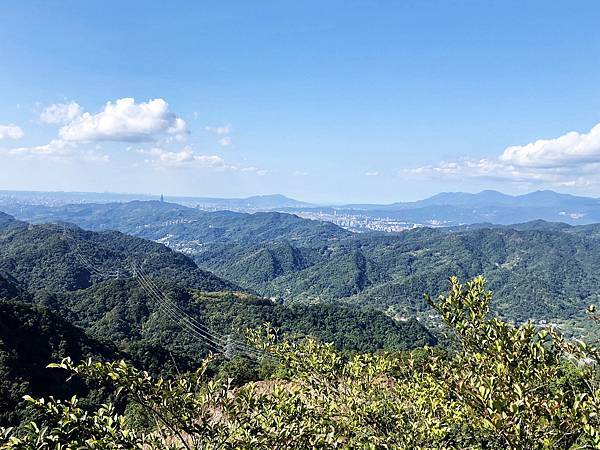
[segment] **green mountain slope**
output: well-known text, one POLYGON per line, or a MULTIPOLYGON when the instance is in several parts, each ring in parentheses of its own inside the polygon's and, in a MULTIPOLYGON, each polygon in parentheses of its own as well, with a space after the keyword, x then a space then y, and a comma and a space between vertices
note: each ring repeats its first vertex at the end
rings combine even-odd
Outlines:
POLYGON ((18 282, 10 275, 4 272, 0 271, 0 299, 26 298, 28 296, 22 288, 20 287, 18 282))
POLYGON ((373 351, 379 349, 394 350, 402 350, 435 344, 435 339, 417 320, 397 321, 379 311, 372 309, 350 307, 333 303, 283 305, 250 296, 234 296, 198 293, 196 297, 203 311, 203 317, 214 329, 221 330, 255 327, 268 322, 278 329, 280 333, 295 336, 311 335, 322 342, 333 342, 339 350, 373 351))
MULTIPOLYGON (((190 370, 197 366, 198 361, 213 349, 205 340, 200 339, 165 311, 151 294, 135 279, 108 279, 94 284, 88 288, 70 292, 37 292, 36 301, 50 307, 72 323, 87 330, 94 337, 113 342, 139 365, 156 373, 172 367, 174 361, 181 370, 190 370)), ((180 309, 199 322, 204 323, 199 306, 195 303, 187 289, 164 279, 158 279, 157 285, 180 309)))
POLYGON ((97 205, 70 205, 59 208, 30 208, 29 214, 40 219, 67 219, 92 228, 113 227, 122 231, 161 241, 192 256, 198 265, 259 294, 290 301, 340 301, 374 306, 399 316, 409 316, 427 310, 422 298, 424 292, 439 293, 445 288, 447 277, 451 275, 467 278, 484 274, 495 293, 494 310, 507 319, 565 320, 582 318, 586 304, 597 303, 600 292, 600 278, 596 269, 600 260, 600 225, 573 226, 537 221, 507 226, 475 225, 450 229, 416 229, 396 234, 367 233, 355 235, 333 225, 302 219, 293 215, 274 213, 243 214, 228 212, 207 213, 173 204, 154 202, 132 202, 125 204, 97 205))
POLYGON ((67 376, 63 371, 46 369, 47 364, 58 361, 64 357, 69 356, 75 360, 79 360, 91 357, 95 359, 115 359, 118 355, 115 348, 89 337, 83 330, 72 325, 46 308, 38 305, 32 305, 16 301, 0 300, 0 426, 15 423, 22 418, 22 412, 16 408, 22 403, 22 396, 26 394, 41 396, 55 395, 59 398, 69 398, 74 394, 90 394, 81 383, 67 383, 67 376))
MULTIPOLYGON (((0 232, 0 298, 16 298, 20 300, 0 300, 0 426, 18 423, 28 413, 21 405, 23 395, 69 397, 76 393, 85 397, 84 404, 104 401, 102 391, 89 391, 80 383, 67 383, 63 371, 46 369, 46 365, 68 355, 76 360, 91 357, 95 359, 125 357, 138 366, 155 373, 177 370, 194 370, 209 351, 220 350, 214 344, 226 346, 229 338, 242 341, 245 329, 270 322, 283 334, 295 336, 311 335, 323 341, 333 342, 338 349, 351 351, 402 350, 436 343, 436 339, 417 321, 399 322, 378 311, 349 308, 339 305, 282 305, 244 292, 214 291, 218 289, 232 289, 236 286, 199 269, 190 259, 159 244, 113 232, 96 233, 73 229, 69 238, 65 240, 62 228, 54 225, 8 227, 0 232), (86 266, 76 254, 83 254, 98 267, 107 271, 119 265, 124 258, 144 257, 146 271, 166 297, 196 322, 210 329, 210 335, 193 333, 182 322, 181 316, 174 318, 140 280, 125 272, 120 279, 104 279, 86 266)), ((239 353, 234 347, 232 355, 239 353)))
POLYGON ((308 220, 289 214, 274 212, 260 212, 252 214, 224 211, 207 212, 172 203, 153 201, 134 201, 126 203, 92 204, 76 204, 57 207, 31 206, 21 206, 14 211, 21 219, 34 223, 43 223, 60 221, 74 223, 83 228, 96 231, 109 230, 116 230, 132 235, 154 240, 163 239, 175 242, 187 242, 198 241, 197 244, 224 244, 233 242, 258 243, 268 240, 283 239, 303 242, 349 236, 351 233, 331 223, 308 220))
POLYGON ((235 285, 197 267, 191 259, 160 244, 114 232, 93 233, 72 227, 64 228, 58 225, 47 224, 0 229, 0 269, 9 273, 24 287, 31 292, 38 290, 70 291, 90 287, 99 277, 99 272, 112 272, 118 269, 132 271, 134 265, 143 266, 148 274, 168 278, 198 289, 209 290, 236 289, 235 285))
MULTIPOLYGON (((216 338, 216 343, 225 345, 228 334, 235 340, 243 340, 245 330, 269 322, 283 333, 302 336, 311 335, 325 342, 333 342, 339 349, 348 350, 375 351, 379 349, 400 350, 435 344, 436 340, 423 325, 415 321, 396 321, 379 311, 333 304, 283 305, 245 293, 227 292, 212 293, 187 289, 166 280, 158 280, 157 284, 167 297, 177 304, 180 309, 200 323, 208 327, 216 338)), ((50 307, 97 338, 111 341, 141 365, 156 373, 176 362, 179 368, 185 370, 193 369, 201 358, 215 349, 211 342, 200 338, 167 313, 136 279, 101 281, 86 289, 70 292, 37 294, 36 301, 50 307)))
POLYGON ((437 293, 443 291, 450 275, 469 278, 482 274, 488 279, 490 288, 495 291, 493 310, 505 318, 518 321, 530 319, 551 321, 583 318, 586 306, 600 301, 600 275, 597 270, 600 259, 599 226, 559 227, 542 222, 511 228, 485 228, 454 231, 427 229, 416 229, 397 234, 362 234, 336 240, 309 243, 270 241, 252 245, 232 244, 218 252, 207 249, 194 256, 198 264, 257 292, 289 301, 320 301, 335 300, 377 307, 399 316, 410 316, 416 313, 426 313, 427 307, 421 298, 424 292, 437 293), (277 265, 278 260, 290 261, 289 255, 297 255, 295 264, 277 265))
MULTIPOLYGON (((191 259, 160 244, 114 232, 93 232, 47 224, 6 229, 0 232, 0 269, 10 274, 8 287, 22 290, 21 298, 44 305, 97 338, 112 342, 139 364, 156 372, 175 363, 182 369, 190 369, 215 346, 189 332, 178 315, 174 321, 165 305, 158 301, 143 280, 133 278, 134 269, 124 270, 115 278, 115 269, 136 263, 176 307, 203 324, 209 324, 222 341, 229 333, 241 340, 245 329, 269 321, 287 332, 312 335, 335 342, 339 347, 348 350, 371 350, 416 347, 424 342, 435 343, 435 339, 418 323, 397 322, 377 311, 353 311, 341 306, 308 306, 303 310, 288 311, 288 307, 238 291, 237 286, 198 268, 191 259), (321 321, 303 320, 299 312, 310 318, 324 314, 321 321), (218 304, 210 292, 220 292, 218 304)), ((302 258, 287 244, 287 251, 270 266, 277 273, 303 267, 302 258)))
MULTIPOLYGON (((304 269, 277 278, 267 285, 253 287, 261 292, 293 299, 334 298, 390 309, 399 314, 404 315, 427 309, 421 297, 423 292, 437 293, 443 291, 448 276, 455 275, 467 278, 482 274, 488 279, 491 289, 495 291, 494 309, 505 317, 516 320, 566 318, 583 315, 586 305, 597 302, 600 292, 600 275, 596 269, 600 261, 600 245, 595 239, 576 233, 536 230, 489 229, 452 233, 435 230, 422 229, 391 236, 363 235, 330 247, 323 259, 304 269)), ((224 270, 213 269, 224 276, 231 275, 225 265, 224 270)))

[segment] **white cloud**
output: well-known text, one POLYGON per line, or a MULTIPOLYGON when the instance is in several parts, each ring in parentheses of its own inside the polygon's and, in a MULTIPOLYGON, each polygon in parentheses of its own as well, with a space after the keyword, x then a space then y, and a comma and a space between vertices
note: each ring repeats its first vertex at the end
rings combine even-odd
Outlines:
POLYGON ((35 156, 54 158, 63 158, 72 154, 72 144, 59 139, 55 139, 44 145, 25 147, 20 147, 11 149, 6 152, 10 155, 28 157, 37 157, 35 156))
POLYGON ((228 135, 232 132, 232 125, 228 123, 224 125, 215 127, 209 126, 206 127, 207 130, 219 136, 223 136, 228 135))
POLYGON ((230 136, 226 136, 219 139, 219 144, 222 146, 230 146, 232 141, 230 136))
POLYGON ((219 145, 226 147, 232 144, 232 139, 230 135, 232 131, 232 125, 228 123, 224 125, 215 127, 209 126, 206 127, 206 130, 210 132, 215 134, 221 138, 218 141, 219 145))
POLYGON ((523 183, 547 184, 566 187, 585 186, 600 182, 600 124, 596 124, 588 133, 570 132, 553 139, 541 139, 524 145, 507 147, 497 158, 466 158, 455 161, 443 161, 438 164, 400 170, 400 175, 429 178, 430 179, 475 177, 523 183))
POLYGON ((190 148, 186 148, 178 152, 164 151, 157 154, 157 158, 152 161, 153 164, 166 167, 182 167, 203 168, 224 169, 227 167, 223 158, 216 155, 201 155, 195 154, 190 148))
POLYGON ((35 146, 14 148, 2 151, 5 155, 22 159, 73 160, 79 160, 91 162, 108 162, 111 158, 107 155, 103 155, 91 150, 78 150, 76 144, 72 142, 68 142, 60 139, 54 139, 47 144, 35 146))
POLYGON ((134 149, 128 146, 127 150, 130 151, 134 151, 135 153, 149 155, 156 156, 160 155, 165 152, 165 150, 161 148, 157 147, 147 148, 149 149, 140 148, 134 149))
POLYGON ((508 147, 500 156, 500 160, 506 163, 527 167, 560 167, 600 162, 600 124, 596 124, 588 133, 581 134, 573 131, 553 139, 541 139, 522 146, 516 146, 508 147))
POLYGON ((22 130, 19 126, 12 124, 7 125, 0 125, 0 140, 7 139, 17 140, 22 138, 24 136, 24 132, 22 130))
POLYGON ((68 141, 110 141, 133 142, 150 142, 165 134, 179 136, 187 133, 187 126, 185 121, 170 111, 168 103, 162 99, 158 99, 136 104, 134 98, 123 98, 106 104, 103 111, 97 114, 84 113, 60 129, 59 134, 62 139, 68 141))
MULTIPOLYGON (((263 176, 267 174, 268 174, 268 170, 264 169, 260 169, 252 166, 248 167, 242 167, 238 169, 242 172, 249 173, 253 173, 259 176, 263 176)), ((234 170, 239 168, 234 166, 233 165, 234 170)))
POLYGON ((234 164, 228 164, 222 157, 215 155, 205 155, 194 152, 190 147, 186 147, 180 151, 170 151, 156 147, 147 149, 136 149, 132 151, 137 153, 151 156, 151 158, 144 161, 157 167, 172 168, 205 169, 220 171, 228 171, 244 173, 251 173, 259 176, 263 176, 267 174, 267 170, 251 166, 241 166, 234 164))
POLYGON ((307 176, 308 174, 308 172, 297 170, 293 172, 293 175, 296 176, 307 176))
POLYGON ((52 124, 67 124, 82 114, 82 110, 79 104, 73 101, 69 103, 53 104, 45 108, 40 115, 40 119, 43 123, 52 124))
POLYGON ((369 172, 365 172, 365 176, 370 177, 378 176, 379 174, 379 172, 375 171, 367 171, 369 172))

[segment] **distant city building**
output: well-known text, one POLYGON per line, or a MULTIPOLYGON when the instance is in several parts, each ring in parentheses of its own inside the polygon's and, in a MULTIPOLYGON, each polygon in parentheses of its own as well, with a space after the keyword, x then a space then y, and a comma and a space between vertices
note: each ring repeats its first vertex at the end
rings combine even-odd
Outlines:
POLYGON ((164 202, 164 197, 162 193, 160 197, 160 202, 164 202))

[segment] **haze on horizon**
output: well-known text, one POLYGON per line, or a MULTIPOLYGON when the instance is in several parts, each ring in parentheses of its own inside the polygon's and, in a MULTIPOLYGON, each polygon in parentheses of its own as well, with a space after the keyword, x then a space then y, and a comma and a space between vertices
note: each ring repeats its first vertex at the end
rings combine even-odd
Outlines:
POLYGON ((477 192, 489 188, 514 195, 544 189, 595 197, 600 196, 600 59, 599 4, 590 0, 573 3, 545 2, 379 2, 348 1, 313 2, 173 2, 165 5, 142 2, 49 2, 9 0, 0 11, 0 99, 0 189, 16 190, 163 193, 167 196, 239 197, 277 193, 313 203, 388 203, 421 199, 441 191, 477 192))

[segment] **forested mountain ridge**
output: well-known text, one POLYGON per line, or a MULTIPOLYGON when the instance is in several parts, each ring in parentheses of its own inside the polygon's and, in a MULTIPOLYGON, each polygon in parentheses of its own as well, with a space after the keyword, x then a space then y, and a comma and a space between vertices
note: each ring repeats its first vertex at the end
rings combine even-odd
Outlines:
MULTIPOLYGON (((232 374, 244 390, 246 383, 272 375, 276 380, 265 383, 297 383, 293 370, 306 368, 308 380, 319 380, 317 386, 327 386, 343 372, 350 378, 343 392, 356 392, 358 386, 369 386, 385 372, 382 386, 378 385, 359 401, 373 399, 382 418, 397 401, 382 406, 378 402, 397 387, 409 380, 415 380, 419 389, 411 393, 410 407, 428 396, 427 384, 434 382, 436 391, 458 373, 460 380, 448 392, 459 393, 474 357, 466 352, 464 362, 441 349, 420 349, 412 353, 370 353, 379 350, 408 350, 437 342, 417 319, 397 320, 372 307, 386 310, 393 315, 431 314, 421 297, 411 302, 413 289, 435 293, 445 290, 444 271, 455 273, 487 272, 501 280, 532 282, 509 287, 495 307, 503 315, 528 312, 536 303, 543 313, 581 318, 580 304, 592 298, 598 239, 597 229, 549 225, 545 223, 526 224, 515 229, 504 227, 444 230, 422 228, 399 234, 333 235, 309 221, 282 214, 258 215, 251 243, 235 236, 253 233, 242 228, 245 215, 207 232, 216 239, 195 247, 195 259, 236 276, 239 284, 287 299, 283 304, 245 292, 221 291, 222 284, 237 286, 198 268, 191 259, 160 244, 113 231, 85 231, 69 225, 30 225, 12 220, 0 232, 0 285, 21 301, 0 302, 0 395, 0 425, 30 418, 19 399, 22 394, 69 396, 73 393, 87 395, 81 405, 105 402, 109 393, 86 389, 82 384, 63 384, 64 373, 42 369, 48 361, 70 354, 76 360, 89 356, 99 359, 122 357, 153 374, 193 373, 212 346, 183 326, 184 319, 166 314, 167 306, 148 290, 147 281, 132 277, 130 271, 115 275, 114 269, 132 261, 142 265, 167 299, 223 340, 223 352, 230 337, 240 340, 244 329, 269 322, 285 337, 281 345, 291 351, 277 354, 293 367, 264 360, 258 364, 238 356, 231 360, 214 359, 202 383, 232 374), (333 346, 318 346, 303 338, 308 334, 333 346), (425 367, 428 379, 413 375, 425 367), (543 294, 526 291, 529 285, 543 294), (552 289, 552 295, 544 296, 543 289, 552 289), (380 375, 375 368, 388 367, 380 375), (406 362, 389 366, 394 360, 406 362)), ((529 367, 528 358, 547 360, 545 346, 531 341, 537 327, 528 323, 513 334, 509 325, 483 319, 489 299, 479 278, 468 285, 479 299, 472 304, 461 298, 468 294, 460 286, 433 305, 450 328, 469 316, 474 323, 454 331, 472 333, 477 347, 484 339, 502 337, 476 355, 491 355, 491 365, 482 372, 485 381, 498 372, 497 360, 505 356, 496 349, 511 348, 507 359, 529 367), (456 301, 461 320, 453 320, 454 308, 446 310, 444 304, 456 301), (464 315, 464 304, 478 310, 464 315)), ((574 380, 581 375, 564 368, 550 373, 558 386, 584 386, 574 380)), ((126 365, 93 365, 91 370, 112 370, 107 376, 113 381, 129 370, 126 365)), ((73 410, 60 421, 61 425, 85 416, 84 410, 73 410)), ((125 424, 139 412, 116 409, 125 424)), ((503 408, 504 396, 492 404, 509 417, 515 410, 503 408)), ((184 390, 175 395, 176 401, 197 396, 184 390)), ((452 418, 461 404, 454 402, 446 406, 452 418)), ((512 392, 513 380, 506 379, 502 393, 512 392)), ((164 386, 148 378, 140 386, 164 386)), ((170 404, 161 397, 166 391, 154 397, 161 405, 170 404)), ((545 365, 532 376, 537 384, 545 365)), ((434 399, 431 411, 439 411, 440 402, 434 399)), ((387 436, 391 425, 384 425, 381 436, 387 436)), ((474 420, 469 419, 458 427, 462 430, 474 420)), ((298 399, 310 399, 314 396, 302 394, 298 399)), ((353 393, 344 402, 357 400, 353 393)), ((482 392, 479 382, 473 392, 482 392)), ((564 366, 553 360, 557 370, 564 366)), ((289 403, 277 401, 277 408, 289 403)))
POLYGON ((50 224, 10 227, 0 228, 0 269, 8 273, 30 292, 40 289, 49 290, 68 291, 90 287, 98 277, 98 272, 112 272, 119 269, 131 272, 134 265, 142 265, 148 274, 182 282, 191 287, 211 291, 239 288, 234 284, 219 278, 211 273, 198 268, 191 259, 160 244, 112 231, 97 233, 83 230, 76 227, 50 224), (88 269, 90 264, 97 270, 88 269))
POLYGON ((83 228, 96 231, 109 230, 116 230, 147 239, 157 240, 172 235, 177 241, 187 241, 198 240, 202 243, 217 243, 222 244, 240 241, 255 243, 278 238, 305 241, 346 237, 353 234, 331 223, 303 219, 292 214, 273 212, 260 212, 252 214, 228 211, 207 212, 173 203, 154 201, 134 201, 126 203, 91 204, 75 204, 56 207, 25 205, 11 211, 24 220, 35 223, 57 222, 57 221, 74 223, 83 228))
POLYGON ((90 337, 83 331, 41 305, 33 305, 18 301, 0 300, 0 425, 15 422, 23 417, 23 411, 16 407, 22 404, 22 396, 26 394, 40 396, 54 395, 60 398, 68 398, 74 394, 87 394, 88 390, 79 382, 66 383, 67 375, 62 371, 46 369, 46 366, 68 356, 78 361, 87 358, 110 360, 120 357, 116 348, 109 343, 99 341, 90 337))
POLYGON ((551 226, 543 221, 532 224, 501 228, 497 227, 455 231, 422 228, 395 234, 367 233, 319 242, 304 243, 277 239, 249 245, 243 243, 220 246, 205 246, 193 256, 199 265, 260 293, 290 301, 297 300, 312 301, 335 300, 374 306, 399 316, 409 316, 428 309, 422 299, 422 292, 440 292, 449 276, 456 275, 467 278, 484 274, 496 296, 492 308, 506 318, 519 321, 530 319, 549 320, 583 317, 586 305, 599 301, 600 276, 596 269, 600 263, 599 227, 595 225, 576 227, 551 226))
POLYGON ((332 224, 306 220, 290 214, 276 213, 243 214, 224 211, 209 213, 173 204, 157 202, 132 202, 127 204, 69 205, 61 208, 31 209, 28 214, 38 219, 68 219, 91 228, 114 227, 119 230, 163 242, 192 256, 198 265, 257 293, 289 301, 338 301, 377 307, 393 315, 403 317, 426 313, 426 306, 422 299, 423 292, 441 292, 447 278, 452 275, 468 278, 483 274, 496 294, 492 308, 506 318, 519 321, 530 319, 551 321, 583 318, 586 305, 598 302, 600 281, 596 268, 600 262, 600 226, 596 224, 578 226, 540 221, 505 226, 484 224, 440 229, 419 228, 399 233, 351 233, 332 224))
MULTIPOLYGON (((143 338, 137 330, 156 307, 145 296, 137 281, 130 279, 135 270, 135 265, 142 268, 148 276, 160 282, 161 288, 172 295, 194 314, 199 314, 188 292, 241 291, 240 287, 197 267, 192 259, 161 244, 113 231, 94 232, 67 225, 47 224, 25 225, 17 227, 10 226, 0 230, 0 270, 6 275, 2 285, 14 295, 19 289, 35 300, 56 309, 75 323, 87 329, 102 329, 101 336, 117 336, 116 341, 132 342, 143 338), (106 280, 108 275, 122 280, 106 280), (115 328, 124 327, 125 333, 115 328)), ((269 234, 269 223, 280 223, 282 229, 290 228, 289 222, 302 224, 302 230, 309 230, 315 223, 284 214, 258 215, 255 228, 269 234)), ((254 304, 271 310, 278 311, 280 306, 268 302, 254 304)), ((233 225, 228 225, 230 240, 237 235, 233 225)), ((292 256, 289 266, 295 269, 302 261, 294 261, 292 256)), ((239 299, 230 295, 230 302, 239 304, 239 299)), ((314 236, 318 236, 322 228, 318 223, 314 236)), ((268 315, 261 317, 266 320, 276 320, 268 315)), ((240 218, 234 214, 234 225, 240 218)), ((258 238, 262 235, 258 232, 254 234, 258 238)), ((246 300, 246 305, 254 303, 246 300)), ((390 322, 389 327, 397 327, 390 322)))
POLYGON ((10 275, 4 272, 0 271, 0 298, 5 298, 9 299, 14 298, 25 298, 27 295, 23 289, 19 285, 18 281, 16 280, 10 275))
POLYGON ((4 229, 12 227, 15 227, 23 225, 23 222, 18 221, 12 216, 1 211, 0 212, 0 229, 4 229))
MULTIPOLYGON (((278 328, 281 333, 302 336, 311 335, 323 341, 332 342, 341 350, 364 351, 409 349, 427 344, 433 345, 437 340, 417 321, 397 321, 374 309, 352 308, 334 304, 306 305, 283 305, 245 293, 200 291, 165 279, 157 279, 158 288, 185 313, 206 326, 219 337, 229 335, 242 340, 245 330, 269 322, 278 328)), ((163 309, 163 305, 138 280, 128 278, 99 281, 87 288, 71 291, 36 291, 31 301, 48 308, 97 339, 113 343, 141 366, 158 373, 175 362, 180 369, 191 370, 199 359, 215 349, 199 336, 192 333, 163 309)))
POLYGON ((0 373, 6 373, 6 381, 2 388, 13 393, 0 407, 0 422, 15 420, 10 411, 24 392, 33 391, 35 395, 68 395, 71 389, 44 391, 37 379, 54 379, 41 370, 44 366, 65 356, 80 357, 108 355, 113 358, 122 355, 140 367, 156 373, 172 370, 193 370, 209 351, 224 351, 215 347, 214 336, 207 340, 204 331, 193 333, 184 325, 183 313, 211 331, 224 347, 227 337, 243 341, 245 329, 271 322, 283 335, 300 336, 310 335, 333 344, 340 350, 349 351, 403 350, 436 343, 435 337, 418 321, 399 322, 376 310, 351 308, 332 304, 287 306, 241 291, 237 285, 198 268, 190 258, 161 244, 113 231, 97 232, 85 231, 71 225, 31 225, 8 218, 0 231, 0 299, 13 299, 0 304, 0 373), (135 278, 134 263, 143 268, 146 279, 135 278), (36 346, 39 339, 48 341, 37 349, 28 347, 29 343, 36 346), (171 314, 175 304, 178 314, 171 314))
MULTIPOLYGON (((267 293, 284 295, 290 298, 336 298, 376 306, 409 315, 416 310, 424 310, 425 306, 421 299, 421 292, 439 292, 450 275, 471 277, 481 274, 485 275, 495 295, 494 309, 504 316, 515 320, 565 318, 583 314, 587 305, 599 301, 600 276, 596 269, 600 261, 600 246, 595 237, 573 232, 537 230, 488 229, 451 233, 430 229, 406 231, 398 235, 362 235, 330 245, 320 252, 313 251, 314 263, 305 268, 279 277, 262 287, 256 282, 248 284, 258 290, 267 289, 267 293)), ((236 279, 229 262, 225 260, 220 271, 212 261, 209 265, 218 273, 236 279)))

